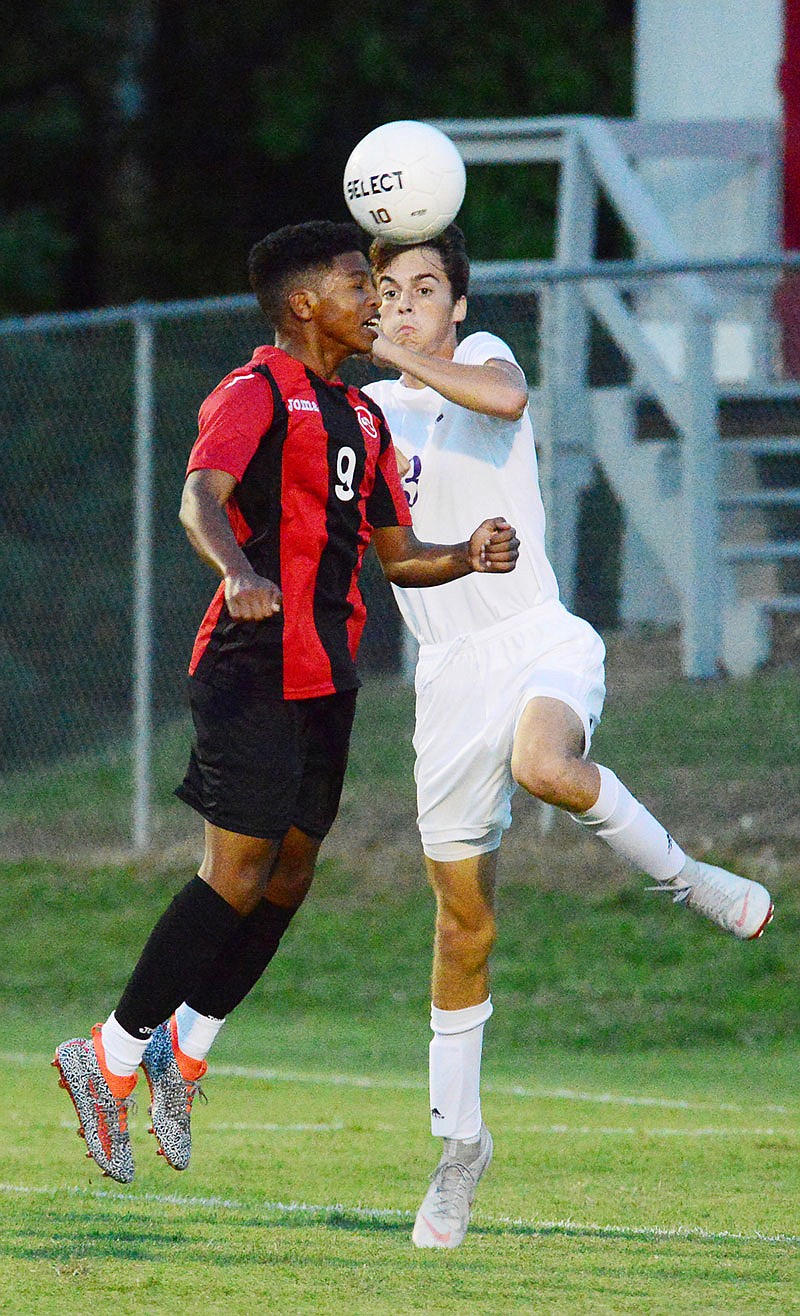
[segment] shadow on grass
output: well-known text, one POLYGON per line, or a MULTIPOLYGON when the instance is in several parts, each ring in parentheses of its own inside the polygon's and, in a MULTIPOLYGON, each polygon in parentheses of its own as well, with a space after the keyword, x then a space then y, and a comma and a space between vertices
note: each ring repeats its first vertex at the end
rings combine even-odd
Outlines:
MULTIPOLYGON (((409 1239, 414 1216, 410 1211, 303 1204, 265 1203, 261 1211, 235 1202, 173 1197, 163 1203, 167 1209, 186 1205, 180 1222, 166 1230, 158 1220, 128 1219, 111 1210, 87 1217, 86 1210, 63 1211, 41 1213, 39 1220, 20 1225, 4 1246, 5 1255, 66 1266, 97 1259, 161 1262, 192 1242, 204 1241, 207 1228, 224 1223, 243 1231, 285 1230, 341 1233, 409 1239)), ((564 1221, 541 1222, 510 1219, 473 1220, 470 1236, 492 1238, 557 1238, 631 1243, 722 1246, 800 1250, 800 1236, 792 1234, 740 1233, 691 1227, 663 1228, 607 1225, 564 1221)), ((215 1265, 238 1265, 253 1249, 253 1236, 246 1240, 240 1235, 235 1245, 217 1236, 208 1255, 215 1265)), ((120 1202, 128 1201, 128 1211, 136 1210, 147 1202, 119 1193, 120 1202)))

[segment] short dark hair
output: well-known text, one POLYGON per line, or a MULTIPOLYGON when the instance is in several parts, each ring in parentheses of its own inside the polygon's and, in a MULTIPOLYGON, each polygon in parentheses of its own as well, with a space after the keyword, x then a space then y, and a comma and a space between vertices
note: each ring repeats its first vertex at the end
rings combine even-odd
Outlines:
POLYGON ((450 285, 454 301, 466 296, 468 291, 470 266, 463 232, 456 224, 452 223, 437 236, 418 243, 408 244, 399 244, 387 238, 376 237, 369 248, 369 258, 376 278, 380 276, 393 259, 409 248, 429 248, 435 250, 439 255, 450 285))
POLYGON ((285 226, 269 234, 253 246, 248 256, 247 267, 250 285, 268 319, 277 326, 285 314, 285 298, 288 281, 302 271, 329 268, 337 256, 354 251, 364 251, 364 237, 356 224, 320 220, 285 226))

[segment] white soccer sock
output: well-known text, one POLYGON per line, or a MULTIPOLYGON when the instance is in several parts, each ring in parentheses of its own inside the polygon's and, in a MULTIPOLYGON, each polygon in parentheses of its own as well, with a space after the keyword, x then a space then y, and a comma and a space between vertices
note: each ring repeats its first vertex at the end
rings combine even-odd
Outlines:
POLYGON ((120 1026, 113 1012, 102 1026, 101 1035, 105 1062, 109 1071, 118 1076, 130 1076, 136 1072, 149 1039, 140 1039, 131 1035, 120 1026))
POLYGON ((434 1033, 429 1050, 429 1073, 432 1135, 462 1141, 477 1140, 481 1130, 480 1080, 483 1028, 492 1012, 491 996, 476 1006, 453 1011, 431 1007, 431 1027, 434 1033))
POLYGON ((598 765, 601 781, 600 792, 594 806, 584 813, 570 815, 577 821, 594 831, 620 856, 658 881, 668 881, 680 872, 686 861, 686 855, 662 825, 627 789, 611 770, 598 765))
POLYGON ((184 1002, 175 1012, 179 1047, 182 1053, 188 1057, 200 1061, 205 1060, 217 1035, 226 1020, 200 1014, 184 1002))

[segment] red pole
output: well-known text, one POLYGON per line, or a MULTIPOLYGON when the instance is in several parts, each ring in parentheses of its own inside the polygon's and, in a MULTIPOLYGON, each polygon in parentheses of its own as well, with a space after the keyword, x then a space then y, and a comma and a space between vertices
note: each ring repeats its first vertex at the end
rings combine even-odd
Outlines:
MULTIPOLYGON (((784 30, 783 53, 779 81, 783 104, 783 213, 782 217, 783 247, 789 251, 800 251, 800 0, 784 0, 784 30)), ((781 324, 782 372, 786 378, 800 379, 800 272, 786 271, 775 295, 775 312, 781 324)))
POLYGON ((783 217, 783 245, 788 251, 800 250, 800 0, 784 0, 784 34, 783 57, 780 72, 780 85, 783 101, 784 151, 783 217))

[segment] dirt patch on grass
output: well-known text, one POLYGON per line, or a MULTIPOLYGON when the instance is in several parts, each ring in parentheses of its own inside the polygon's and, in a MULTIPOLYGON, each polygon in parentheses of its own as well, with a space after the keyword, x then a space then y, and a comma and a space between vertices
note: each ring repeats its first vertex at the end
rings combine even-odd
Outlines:
MULTIPOLYGON (((689 853, 738 869, 776 889, 787 883, 800 884, 800 813, 792 806, 800 781, 795 768, 791 785, 784 765, 724 782, 709 780, 708 766, 673 768, 667 790, 649 791, 633 780, 625 783, 651 809, 689 853)), ((541 888, 590 892, 629 886, 631 872, 605 845, 590 837, 568 815, 547 807, 518 790, 513 803, 514 822, 503 843, 499 873, 501 883, 532 883, 541 888)), ((424 883, 424 868, 414 821, 413 785, 380 793, 380 806, 364 788, 346 787, 339 817, 323 852, 349 866, 358 855, 369 870, 372 885, 403 886, 424 883)), ((649 704, 660 690, 682 679, 679 632, 642 626, 607 636, 607 708, 637 709, 649 704)))
MULTIPOLYGON (((800 828, 795 817, 788 821, 775 793, 780 780, 734 783, 710 798, 706 774, 696 769, 680 773, 668 800, 646 799, 646 803, 665 823, 688 852, 738 870, 761 881, 774 890, 788 884, 800 885, 800 828)), ((565 813, 544 807, 520 791, 514 799, 514 821, 503 842, 499 871, 499 883, 531 883, 544 890, 569 890, 585 893, 613 890, 631 885, 631 871, 604 844, 589 836, 565 813)), ((413 818, 413 794, 398 793, 381 801, 381 818, 364 806, 363 796, 347 799, 322 854, 369 876, 370 887, 407 888, 425 883, 424 866, 413 818)))
MULTIPOLYGON (((682 846, 698 857, 708 857, 756 877, 776 888, 787 882, 800 882, 800 815, 793 803, 800 788, 800 772, 780 764, 720 782, 710 779, 707 761, 702 767, 675 767, 659 790, 648 790, 645 783, 626 778, 626 784, 667 825, 682 846)), ((351 777, 346 783, 339 817, 323 849, 323 857, 357 875, 362 872, 371 890, 425 885, 424 869, 415 822, 414 787, 409 773, 406 781, 377 783, 374 790, 351 777)), ((500 866, 500 882, 529 882, 547 888, 599 891, 629 885, 631 872, 569 817, 539 804, 520 790, 514 800, 514 824, 504 840, 500 866)), ((607 635, 607 710, 634 710, 650 703, 660 690, 681 680, 679 632, 643 626, 607 635)), ((42 808, 39 817, 21 817, 0 837, 0 858, 11 860, 40 855, 92 866, 130 863, 130 851, 119 844, 105 844, 82 818, 50 815, 42 808)), ((159 817, 160 845, 141 864, 143 869, 195 867, 203 853, 201 820, 176 803, 159 817)))

